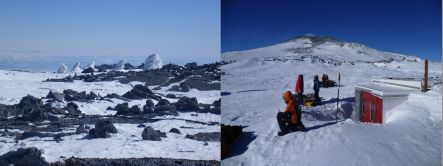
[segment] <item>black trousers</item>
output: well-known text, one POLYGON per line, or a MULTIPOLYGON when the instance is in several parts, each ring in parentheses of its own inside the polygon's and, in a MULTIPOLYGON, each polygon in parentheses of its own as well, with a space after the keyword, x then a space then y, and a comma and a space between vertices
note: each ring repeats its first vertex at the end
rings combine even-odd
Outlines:
POLYGON ((279 125, 281 131, 285 132, 294 131, 304 131, 305 129, 305 128, 301 121, 297 122, 299 123, 293 124, 291 121, 290 113, 282 112, 278 112, 277 117, 277 121, 279 125))
POLYGON ((315 93, 314 98, 315 96, 315 101, 318 105, 321 101, 321 100, 319 96, 319 90, 314 90, 314 95, 315 93))

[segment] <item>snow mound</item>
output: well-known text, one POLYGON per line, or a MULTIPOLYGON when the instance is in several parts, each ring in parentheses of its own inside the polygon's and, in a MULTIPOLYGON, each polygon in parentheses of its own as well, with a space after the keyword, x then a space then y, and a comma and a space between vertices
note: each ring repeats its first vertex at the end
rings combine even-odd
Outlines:
POLYGON ((66 65, 65 64, 61 64, 61 65, 58 70, 57 73, 63 73, 64 74, 68 72, 68 69, 66 65))
POLYGON ((437 125, 441 125, 441 118, 442 114, 441 107, 436 107, 436 105, 442 105, 441 94, 436 93, 440 91, 431 90, 430 92, 424 93, 419 92, 410 94, 406 103, 401 104, 389 111, 386 117, 386 123, 397 123, 408 120, 412 120, 421 124, 427 124, 433 127, 437 127, 437 125))
POLYGON ((71 71, 73 73, 80 73, 84 70, 83 69, 81 65, 80 62, 76 62, 78 63, 75 63, 71 71))
POLYGON ((157 54, 151 54, 147 59, 146 57, 144 68, 144 70, 157 69, 162 67, 163 65, 162 60, 161 60, 159 55, 157 54))
POLYGON ((120 71, 124 70, 125 64, 126 64, 126 60, 125 59, 121 59, 123 60, 120 60, 118 64, 116 64, 116 66, 114 68, 115 71, 120 71))

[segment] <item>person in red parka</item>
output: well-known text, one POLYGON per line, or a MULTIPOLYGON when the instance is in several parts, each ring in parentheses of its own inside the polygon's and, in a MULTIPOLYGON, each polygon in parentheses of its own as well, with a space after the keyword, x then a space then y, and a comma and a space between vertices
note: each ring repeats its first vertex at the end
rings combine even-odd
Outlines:
POLYGON ((303 102, 302 97, 303 99, 304 86, 303 75, 300 74, 300 76, 299 74, 296 82, 295 91, 297 94, 297 99, 300 105, 303 105, 303 102))
POLYGON ((281 131, 277 133, 280 136, 284 135, 292 131, 303 131, 306 129, 301 121, 301 112, 298 108, 298 103, 293 97, 291 92, 287 91, 283 94, 283 98, 286 104, 287 104, 286 108, 284 112, 278 112, 277 117, 277 121, 279 125, 281 131))

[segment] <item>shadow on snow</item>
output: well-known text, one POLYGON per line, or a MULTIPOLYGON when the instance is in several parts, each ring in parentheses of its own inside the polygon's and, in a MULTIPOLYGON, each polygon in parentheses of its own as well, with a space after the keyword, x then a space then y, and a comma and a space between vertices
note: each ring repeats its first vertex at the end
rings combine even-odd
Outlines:
POLYGON ((242 154, 247 151, 248 147, 248 146, 252 141, 256 139, 257 135, 254 134, 254 132, 244 132, 229 146, 233 149, 230 149, 229 153, 225 159, 227 159, 231 157, 238 156, 242 154))

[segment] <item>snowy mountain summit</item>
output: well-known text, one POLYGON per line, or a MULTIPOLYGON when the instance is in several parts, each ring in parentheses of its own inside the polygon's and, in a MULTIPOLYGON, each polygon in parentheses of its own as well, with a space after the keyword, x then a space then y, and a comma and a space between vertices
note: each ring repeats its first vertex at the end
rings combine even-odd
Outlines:
POLYGON ((412 56, 408 56, 400 54, 381 51, 371 48, 356 42, 348 42, 342 41, 330 36, 323 36, 303 35, 282 42, 274 45, 249 50, 228 52, 222 55, 222 60, 227 62, 232 61, 239 61, 248 59, 273 58, 291 60, 307 60, 334 63, 351 62, 371 62, 394 61, 402 61, 406 60, 411 61, 420 61, 419 58, 412 56))
POLYGON ((150 56, 146 58, 144 66, 144 70, 157 69, 162 67, 163 65, 162 60, 161 60, 159 55, 157 54, 151 54, 150 56))

